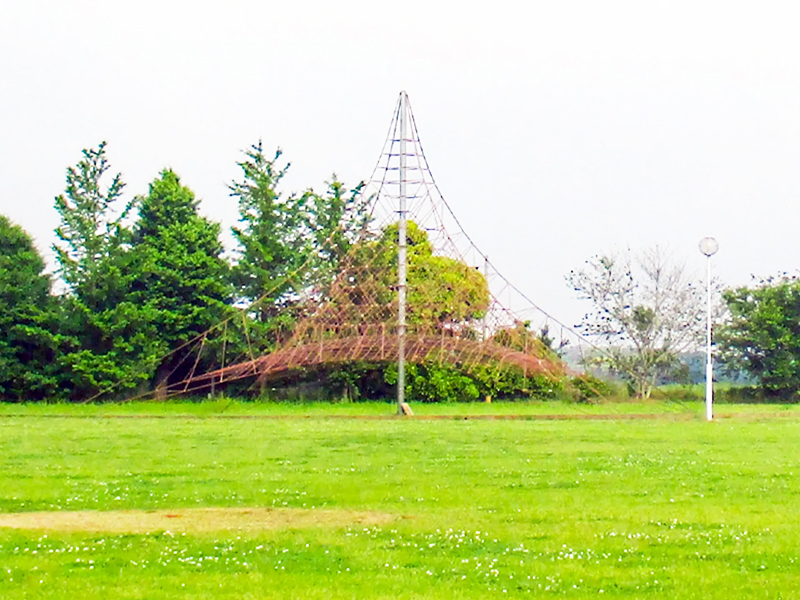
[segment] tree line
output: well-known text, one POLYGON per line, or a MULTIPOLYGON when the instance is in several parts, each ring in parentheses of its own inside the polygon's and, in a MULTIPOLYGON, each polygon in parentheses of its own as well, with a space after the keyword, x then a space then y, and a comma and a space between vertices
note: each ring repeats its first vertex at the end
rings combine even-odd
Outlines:
POLYGON ((187 368, 206 369, 218 360, 223 344, 231 355, 241 352, 245 336, 251 352, 261 352, 273 344, 287 323, 292 294, 313 275, 334 270, 336 261, 352 242, 365 217, 360 200, 360 185, 350 188, 333 176, 323 194, 310 189, 301 194, 283 195, 278 188, 289 167, 279 150, 270 157, 259 143, 245 151, 239 178, 229 185, 229 192, 239 203, 239 223, 232 231, 236 244, 234 260, 227 260, 221 240, 221 226, 198 213, 198 199, 173 170, 165 168, 149 185, 147 193, 122 201, 126 185, 121 174, 112 172, 105 143, 83 151, 79 162, 67 170, 65 191, 54 200, 61 221, 56 230, 56 282, 47 274, 45 265, 32 240, 21 227, 0 216, 0 397, 7 401, 54 399, 89 400, 111 392, 116 398, 163 385, 186 376, 187 368), (198 363, 187 366, 192 341, 227 319, 231 329, 209 338, 198 363), (246 321, 230 318, 242 314, 241 306, 252 306, 246 321), (54 282, 61 293, 53 293, 54 282))
MULTIPOLYGON (((123 201, 126 185, 121 174, 112 171, 105 143, 83 151, 80 161, 67 169, 65 192, 54 199, 60 222, 55 232, 56 274, 50 277, 30 235, 0 215, 0 398, 6 401, 121 399, 164 390, 192 375, 224 366, 239 357, 257 357, 278 347, 307 313, 302 300, 309 290, 330 287, 346 258, 361 264, 360 281, 331 306, 341 311, 340 319, 371 319, 379 322, 394 302, 397 225, 389 225, 377 237, 364 235, 369 219, 362 183, 349 188, 334 175, 322 194, 310 189, 298 194, 283 195, 279 186, 289 167, 279 151, 267 155, 260 142, 244 152, 239 177, 228 185, 229 193, 238 202, 239 220, 231 232, 236 245, 230 256, 223 251, 221 226, 198 213, 198 199, 173 170, 165 169, 149 184, 147 192, 123 201)), ((461 328, 466 336, 489 307, 489 290, 483 275, 459 261, 435 254, 424 229, 408 222, 408 323, 425 322, 451 332, 461 328)), ((541 377, 501 372, 491 367, 466 368, 434 362, 408 367, 407 397, 423 401, 472 400, 485 397, 551 396, 563 389, 564 383, 541 377)), ((324 384, 330 393, 357 398, 385 398, 393 395, 397 377, 393 365, 361 362, 343 365, 324 365, 291 375, 290 383, 310 379, 324 384)), ((525 347, 543 342, 523 324, 518 331, 502 332, 508 346, 525 339, 525 347)))
MULTIPOLYGON (((190 375, 224 365, 227 357, 262 355, 287 338, 303 311, 302 292, 334 278, 348 254, 380 272, 362 283, 356 295, 369 291, 375 302, 370 310, 382 311, 393 302, 396 225, 387 227, 380 237, 358 247, 369 220, 362 183, 349 188, 334 175, 324 191, 283 195, 279 186, 289 167, 279 150, 268 155, 260 142, 245 150, 238 178, 227 187, 239 206, 239 222, 231 231, 236 247, 231 255, 224 253, 220 225, 200 215, 196 196, 172 169, 165 169, 149 184, 147 193, 123 200, 126 185, 121 174, 112 172, 105 143, 83 151, 80 161, 67 169, 65 191, 54 200, 60 221, 55 233, 56 274, 51 277, 33 241, 22 228, 0 214, 0 399, 7 401, 64 400, 73 401, 129 397, 164 389, 190 375)), ((681 355, 698 347, 704 328, 703 282, 693 281, 657 248, 640 254, 599 255, 568 275, 568 284, 593 306, 580 325, 584 334, 602 341, 600 351, 587 354, 588 362, 629 382, 633 395, 646 398, 664 380, 682 380, 681 355)), ((715 318, 715 352, 728 368, 742 370, 758 383, 763 394, 800 399, 800 279, 785 274, 738 288, 718 289, 720 299, 715 318)), ((463 326, 467 335, 488 307, 488 288, 481 274, 452 259, 435 255, 424 230, 409 222, 409 319, 424 319, 450 331, 463 326)), ((420 400, 473 400, 485 397, 554 397, 566 391, 581 399, 605 389, 600 381, 524 377, 490 368, 429 363, 409 366, 407 396, 420 400)), ((322 382, 332 393, 365 398, 391 397, 397 376, 392 365, 363 363, 319 367, 314 373, 296 374, 322 382)), ((513 330, 496 332, 495 341, 513 347, 520 339, 553 353, 547 331, 535 332, 522 322, 513 330)), ((363 314, 365 308, 353 294, 343 309, 363 314)))

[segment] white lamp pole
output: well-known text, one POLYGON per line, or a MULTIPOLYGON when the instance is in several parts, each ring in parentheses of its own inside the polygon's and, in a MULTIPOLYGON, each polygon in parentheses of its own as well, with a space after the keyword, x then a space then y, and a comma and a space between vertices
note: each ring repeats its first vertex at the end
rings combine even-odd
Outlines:
POLYGON ((711 421, 713 417, 713 373, 712 350, 712 336, 711 329, 712 325, 711 316, 711 256, 717 252, 719 247, 717 242, 714 238, 706 237, 701 240, 699 246, 700 252, 707 257, 707 314, 706 333, 707 351, 706 374, 706 391, 705 395, 706 415, 707 420, 711 421))
POLYGON ((406 156, 406 115, 408 99, 406 94, 403 90, 400 94, 398 114, 399 122, 399 184, 398 239, 398 355, 397 378, 397 396, 398 414, 404 414, 405 394, 405 362, 406 310, 407 284, 406 278, 407 262, 407 216, 406 179, 407 175, 406 156))

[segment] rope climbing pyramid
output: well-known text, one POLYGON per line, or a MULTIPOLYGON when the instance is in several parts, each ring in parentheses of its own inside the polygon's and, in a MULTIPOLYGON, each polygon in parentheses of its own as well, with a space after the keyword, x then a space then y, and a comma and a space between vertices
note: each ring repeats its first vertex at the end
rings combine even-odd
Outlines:
MULTIPOLYGON (((519 371, 524 376, 563 377, 567 368, 546 338, 554 325, 571 337, 580 336, 537 307, 491 265, 462 227, 437 186, 425 156, 407 94, 400 93, 388 134, 374 172, 343 219, 340 228, 324 242, 322 252, 330 259, 325 268, 317 266, 297 273, 292 295, 290 324, 267 351, 257 355, 252 351, 200 374, 194 368, 187 378, 169 386, 169 395, 207 389, 250 378, 260 384, 299 370, 362 361, 397 365, 398 406, 404 403, 406 363, 448 363, 468 372, 477 367, 519 371)), ((254 311, 253 304, 242 311, 254 311)))

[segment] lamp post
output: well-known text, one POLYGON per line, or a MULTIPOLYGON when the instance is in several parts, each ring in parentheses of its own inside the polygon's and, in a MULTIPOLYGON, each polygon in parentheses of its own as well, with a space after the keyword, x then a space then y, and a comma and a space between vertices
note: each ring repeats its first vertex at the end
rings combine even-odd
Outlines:
POLYGON ((712 352, 711 313, 711 256, 715 254, 718 250, 719 246, 716 240, 711 237, 706 237, 701 240, 699 244, 699 249, 707 258, 707 312, 706 333, 707 351, 706 374, 706 391, 705 395, 706 413, 707 420, 711 421, 713 417, 713 373, 712 352))
POLYGON ((397 378, 397 396, 398 414, 405 414, 404 406, 405 402, 405 352, 407 283, 406 279, 407 261, 407 215, 406 180, 407 176, 406 155, 406 114, 408 99, 404 90, 400 94, 398 113, 399 125, 399 195, 398 228, 398 355, 397 378))

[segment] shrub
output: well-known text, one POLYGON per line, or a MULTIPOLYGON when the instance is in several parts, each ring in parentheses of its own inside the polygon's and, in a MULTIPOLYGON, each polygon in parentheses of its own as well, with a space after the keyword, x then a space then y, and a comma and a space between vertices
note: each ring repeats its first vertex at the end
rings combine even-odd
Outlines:
POLYGON ((613 392, 613 387, 608 382, 588 374, 584 374, 571 378, 570 385, 575 393, 576 400, 583 402, 589 401, 594 398, 610 396, 613 392))

